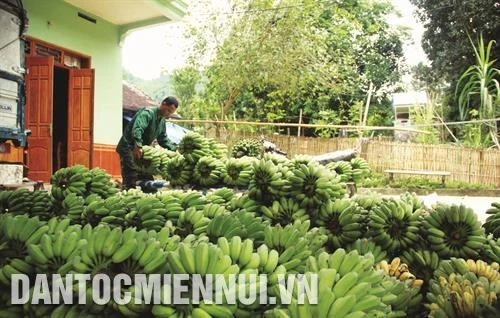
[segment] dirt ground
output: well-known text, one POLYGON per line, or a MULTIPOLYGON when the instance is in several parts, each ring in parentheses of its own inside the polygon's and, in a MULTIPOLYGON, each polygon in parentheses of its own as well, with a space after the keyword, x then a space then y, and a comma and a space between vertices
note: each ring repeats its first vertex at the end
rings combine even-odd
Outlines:
MULTIPOLYGON (((477 215, 479 221, 484 222, 488 215, 484 212, 491 207, 491 203, 496 202, 500 202, 500 197, 492 197, 458 196, 441 196, 435 193, 433 193, 429 195, 419 195, 420 199, 421 197, 426 205, 427 206, 431 206, 436 203, 440 202, 448 204, 455 204, 459 205, 462 204, 473 209, 477 215)), ((400 195, 382 195, 385 197, 391 197, 396 198, 400 195)))

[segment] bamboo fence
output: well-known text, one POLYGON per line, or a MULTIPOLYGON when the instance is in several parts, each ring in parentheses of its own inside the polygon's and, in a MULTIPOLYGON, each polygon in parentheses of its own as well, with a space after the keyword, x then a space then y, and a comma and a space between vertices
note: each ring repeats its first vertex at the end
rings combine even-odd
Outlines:
MULTIPOLYGON (((382 172, 386 169, 445 171, 452 173, 446 180, 459 181, 500 187, 500 151, 492 149, 472 149, 450 145, 434 145, 396 142, 378 139, 368 139, 360 140, 356 138, 324 138, 302 137, 283 135, 265 135, 266 140, 272 141, 281 149, 286 152, 289 158, 298 154, 317 155, 339 150, 354 149, 359 152, 360 156, 366 159, 372 168, 378 172, 382 172)), ((233 131, 225 131, 217 137, 207 132, 207 137, 212 137, 225 144, 230 148, 238 140, 244 138, 260 138, 262 134, 256 134, 233 131)), ((437 178, 429 176, 428 178, 437 178)))

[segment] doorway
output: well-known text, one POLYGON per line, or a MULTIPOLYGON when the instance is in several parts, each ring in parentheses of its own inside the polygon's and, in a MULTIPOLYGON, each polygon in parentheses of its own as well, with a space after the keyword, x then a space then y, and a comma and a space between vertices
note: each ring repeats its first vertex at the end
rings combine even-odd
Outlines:
POLYGON ((69 72, 66 68, 56 67, 54 69, 53 94, 53 116, 52 120, 53 124, 53 131, 52 136, 53 148, 52 150, 53 154, 52 171, 54 172, 62 168, 67 167, 67 150, 68 138, 67 134, 68 130, 68 98, 69 76, 69 72))

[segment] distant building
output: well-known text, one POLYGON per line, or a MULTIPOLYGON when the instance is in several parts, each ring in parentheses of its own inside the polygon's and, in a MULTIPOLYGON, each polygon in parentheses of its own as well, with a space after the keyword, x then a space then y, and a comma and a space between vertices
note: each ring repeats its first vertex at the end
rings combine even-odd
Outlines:
MULTIPOLYGON (((413 91, 411 92, 397 93, 393 94, 393 98, 394 122, 394 127, 411 127, 414 122, 414 118, 412 118, 412 110, 416 107, 423 107, 427 105, 428 101, 426 92, 421 92, 413 91)), ((408 141, 410 137, 410 133, 403 131, 394 131, 394 135, 396 140, 404 141, 408 141)))

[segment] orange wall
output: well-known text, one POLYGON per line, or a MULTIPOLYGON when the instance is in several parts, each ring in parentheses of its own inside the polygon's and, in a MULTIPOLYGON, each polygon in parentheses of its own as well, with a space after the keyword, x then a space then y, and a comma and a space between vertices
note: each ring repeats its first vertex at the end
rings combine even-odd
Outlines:
POLYGON ((93 161, 93 167, 98 167, 104 169, 116 179, 121 179, 120 162, 119 154, 115 151, 116 147, 115 145, 99 144, 94 144, 93 161))

